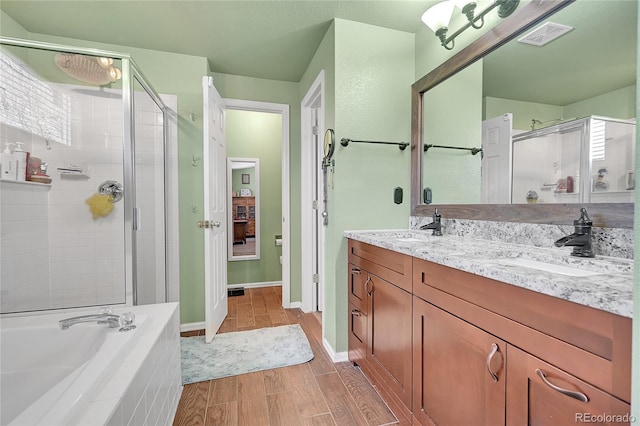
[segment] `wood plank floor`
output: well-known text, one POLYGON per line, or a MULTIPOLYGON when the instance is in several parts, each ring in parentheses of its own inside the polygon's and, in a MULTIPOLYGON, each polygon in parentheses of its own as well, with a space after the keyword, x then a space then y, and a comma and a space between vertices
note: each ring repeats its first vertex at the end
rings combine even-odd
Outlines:
MULTIPOLYGON (((221 327, 220 333, 289 324, 300 324, 307 336, 314 353, 314 359, 303 364, 185 385, 173 425, 249 425, 253 426, 298 425, 364 425, 411 424, 405 419, 398 420, 360 370, 348 362, 333 364, 322 346, 321 320, 319 314, 304 314, 300 309, 282 309, 281 304, 281 287, 267 287, 246 290, 244 296, 228 298, 229 315, 221 327)), ((203 330, 181 334, 185 336, 202 334, 203 330)))

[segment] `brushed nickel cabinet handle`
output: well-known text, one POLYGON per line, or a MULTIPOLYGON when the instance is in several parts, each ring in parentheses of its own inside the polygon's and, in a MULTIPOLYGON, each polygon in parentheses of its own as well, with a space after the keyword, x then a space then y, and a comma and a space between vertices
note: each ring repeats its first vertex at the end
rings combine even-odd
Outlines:
POLYGON ((373 284, 369 290, 369 283, 373 282, 372 281, 370 276, 368 276, 366 281, 365 284, 365 288, 368 295, 371 295, 373 292, 373 284))
POLYGON ((355 316, 359 317, 361 316, 361 312, 360 311, 356 309, 352 309, 351 312, 352 315, 355 316))
POLYGON ((492 343, 491 348, 491 350, 487 358, 486 363, 487 369, 492 378, 493 382, 498 382, 499 379, 496 373, 492 371, 491 366, 491 362, 493 358, 498 351, 498 346, 496 343, 492 343))
POLYGON ((535 372, 542 380, 546 385, 559 392, 570 397, 585 403, 589 401, 589 398, 583 393, 575 391, 568 390, 555 385, 548 380, 546 376, 545 372, 540 369, 536 369, 535 372))
POLYGON ((352 268, 351 271, 352 274, 359 275, 361 274, 361 270, 354 268, 352 268))

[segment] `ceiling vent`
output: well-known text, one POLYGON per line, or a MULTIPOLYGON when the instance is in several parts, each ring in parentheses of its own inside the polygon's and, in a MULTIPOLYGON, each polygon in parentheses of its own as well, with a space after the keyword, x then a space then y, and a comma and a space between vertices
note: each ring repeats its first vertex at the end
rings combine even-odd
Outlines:
POLYGON ((573 30, 573 27, 555 23, 547 22, 524 36, 518 39, 519 42, 538 46, 543 46, 570 31, 573 30))

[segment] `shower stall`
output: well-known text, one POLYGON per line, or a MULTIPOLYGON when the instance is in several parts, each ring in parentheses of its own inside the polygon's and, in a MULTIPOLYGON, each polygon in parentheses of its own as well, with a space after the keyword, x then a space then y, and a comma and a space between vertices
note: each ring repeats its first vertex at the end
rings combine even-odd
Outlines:
POLYGON ((512 203, 536 202, 541 203, 606 203, 633 202, 635 189, 635 145, 636 125, 635 120, 626 120, 597 116, 589 116, 549 126, 545 128, 515 135, 512 139, 513 166, 512 203))
POLYGON ((0 183, 0 313, 4 314, 105 305, 136 305, 178 300, 177 181, 177 141, 176 96, 157 94, 129 55, 111 52, 0 37, 0 150, 3 156, 0 183))

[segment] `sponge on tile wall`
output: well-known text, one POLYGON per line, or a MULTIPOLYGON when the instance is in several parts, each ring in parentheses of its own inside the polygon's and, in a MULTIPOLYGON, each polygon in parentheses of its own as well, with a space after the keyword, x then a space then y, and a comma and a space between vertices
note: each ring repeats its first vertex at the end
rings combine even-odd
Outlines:
POLYGON ((100 217, 104 217, 108 216, 111 212, 113 208, 113 199, 111 195, 105 194, 97 194, 97 193, 92 196, 86 200, 86 204, 88 205, 91 212, 94 220, 96 220, 100 217))

